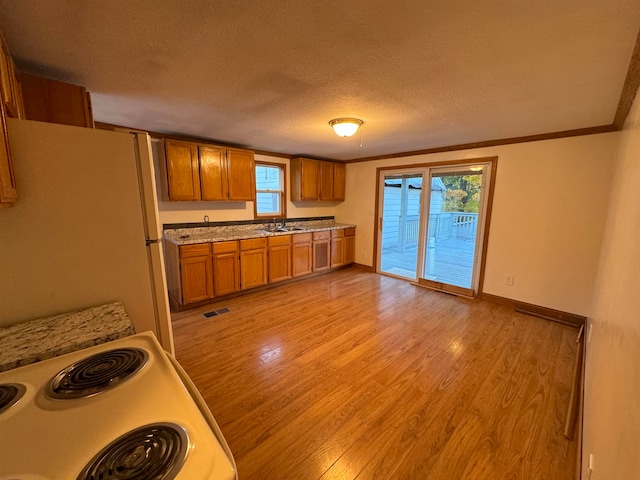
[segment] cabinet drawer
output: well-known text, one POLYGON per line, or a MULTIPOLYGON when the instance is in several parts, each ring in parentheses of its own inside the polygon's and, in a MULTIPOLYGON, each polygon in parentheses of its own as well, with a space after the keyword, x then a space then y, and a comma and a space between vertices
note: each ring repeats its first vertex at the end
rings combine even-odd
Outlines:
POLYGON ((314 241, 323 240, 329 240, 331 232, 329 231, 323 231, 319 232, 313 232, 313 239, 314 241))
POLYGON ((212 244, 214 254, 225 253, 232 253, 238 251, 238 241, 234 240, 232 241, 216 242, 212 244))
POLYGON ((295 244, 302 244, 311 243, 313 238, 313 234, 311 233, 305 233, 301 234, 296 234, 292 235, 292 243, 295 244))
POLYGON ((355 227, 351 227, 344 229, 344 235, 347 236, 355 236, 355 227))
POLYGON ((268 245, 269 247, 276 246, 284 246, 291 245, 291 239, 292 235, 277 235, 279 236, 268 237, 268 245))
POLYGON ((331 238, 345 237, 345 233, 344 229, 333 229, 335 230, 331 230, 331 238))
POLYGON ((209 255, 211 251, 209 242, 202 244, 184 245, 180 246, 180 258, 185 258, 201 256, 209 255))
POLYGON ((266 248, 267 246, 267 238, 256 238, 253 239, 240 240, 240 247, 241 251, 246 251, 246 250, 266 248))

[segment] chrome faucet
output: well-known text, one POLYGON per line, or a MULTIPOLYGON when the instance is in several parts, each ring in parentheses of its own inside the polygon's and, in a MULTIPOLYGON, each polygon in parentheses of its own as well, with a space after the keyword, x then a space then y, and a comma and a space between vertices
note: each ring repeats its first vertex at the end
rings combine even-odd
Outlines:
POLYGON ((286 218, 284 218, 282 219, 281 228, 285 228, 286 224, 286 218))

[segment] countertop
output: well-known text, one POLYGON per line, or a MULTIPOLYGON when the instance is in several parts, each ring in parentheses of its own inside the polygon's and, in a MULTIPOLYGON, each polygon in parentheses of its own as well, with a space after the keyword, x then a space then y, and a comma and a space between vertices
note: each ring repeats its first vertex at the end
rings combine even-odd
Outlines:
POLYGON ((356 227, 354 224, 346 224, 336 223, 332 220, 319 220, 321 221, 303 222, 287 222, 286 227, 293 227, 304 228, 304 230, 293 230, 285 232, 267 232, 262 230, 272 222, 266 222, 262 224, 207 227, 185 228, 164 230, 163 236, 166 240, 178 245, 184 245, 244 239, 267 237, 272 236, 298 234, 356 227))
POLYGON ((135 329, 120 301, 86 309, 23 322, 7 327, 0 328, 0 371, 8 370, 120 338, 135 334, 135 329))

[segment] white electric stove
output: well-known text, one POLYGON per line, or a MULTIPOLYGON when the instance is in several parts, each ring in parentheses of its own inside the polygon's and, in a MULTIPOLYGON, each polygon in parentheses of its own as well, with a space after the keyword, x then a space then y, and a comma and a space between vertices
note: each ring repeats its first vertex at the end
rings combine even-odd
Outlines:
POLYGON ((181 480, 237 480, 236 467, 230 450, 218 426, 199 393, 180 365, 164 351, 151 333, 143 333, 0 373, 0 480, 87 480, 92 479, 181 480))

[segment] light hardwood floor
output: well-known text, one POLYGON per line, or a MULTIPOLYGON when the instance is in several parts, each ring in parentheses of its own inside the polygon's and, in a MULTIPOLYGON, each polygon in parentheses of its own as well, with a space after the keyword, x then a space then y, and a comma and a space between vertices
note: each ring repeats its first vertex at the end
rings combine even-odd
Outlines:
POLYGON ((577 329, 514 312, 511 308, 477 300, 468 300, 416 287, 404 281, 351 268, 173 315, 177 357, 203 395, 225 435, 237 461, 240 480, 303 479, 379 479, 430 480, 487 479, 574 480, 577 445, 563 438, 563 426, 569 398, 577 329), (207 319, 201 313, 228 306, 230 312, 207 319))

